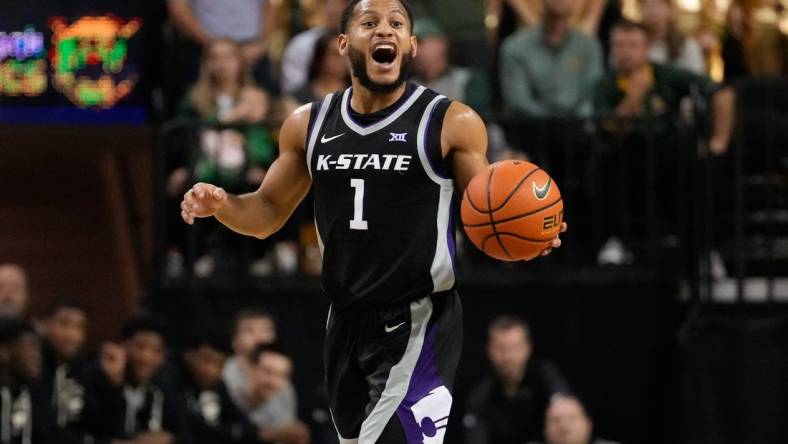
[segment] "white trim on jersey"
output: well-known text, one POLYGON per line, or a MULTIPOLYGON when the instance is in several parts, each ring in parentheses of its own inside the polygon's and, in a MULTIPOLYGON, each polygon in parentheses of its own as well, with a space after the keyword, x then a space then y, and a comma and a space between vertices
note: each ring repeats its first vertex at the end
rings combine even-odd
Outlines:
POLYGON ((311 134, 308 142, 306 154, 306 160, 310 177, 312 176, 311 161, 314 149, 317 139, 319 133, 322 128, 323 123, 333 96, 333 93, 327 95, 324 99, 322 103, 313 125, 311 134))
POLYGON ((362 423, 358 440, 358 444, 374 444, 378 439, 389 421, 393 416, 407 393, 410 383, 411 376, 414 371, 423 347, 428 324, 432 314, 433 305, 430 296, 410 303, 411 322, 410 327, 410 333, 407 345, 400 361, 391 367, 387 381, 379 399, 367 417, 362 423))
POLYGON ((427 131, 434 109, 438 102, 446 98, 445 96, 436 96, 428 105, 423 114, 418 128, 417 139, 417 151, 423 168, 431 180, 441 187, 437 217, 437 237, 436 250, 430 270, 433 283, 433 292, 445 291, 451 289, 455 282, 455 278, 451 254, 448 241, 450 222, 450 212, 454 189, 454 181, 450 178, 443 178, 434 170, 428 156, 427 139, 427 131))
POLYGON ((372 125, 365 127, 359 125, 349 116, 349 104, 351 93, 351 88, 347 88, 343 94, 341 106, 341 115, 345 124, 352 130, 360 135, 365 136, 382 129, 392 123, 411 107, 426 89, 424 86, 419 86, 401 106, 384 119, 372 125))

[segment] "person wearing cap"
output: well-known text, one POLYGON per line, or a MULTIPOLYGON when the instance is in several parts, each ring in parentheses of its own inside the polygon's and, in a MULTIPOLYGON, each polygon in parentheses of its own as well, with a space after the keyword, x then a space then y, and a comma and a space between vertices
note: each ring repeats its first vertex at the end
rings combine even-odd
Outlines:
POLYGON ((449 56, 450 50, 450 43, 448 37, 437 23, 427 18, 420 18, 414 22, 414 34, 417 38, 419 43, 419 54, 414 60, 412 81, 432 89, 452 100, 465 102, 481 115, 488 114, 491 100, 489 83, 483 75, 468 68, 459 67, 452 64, 449 56))

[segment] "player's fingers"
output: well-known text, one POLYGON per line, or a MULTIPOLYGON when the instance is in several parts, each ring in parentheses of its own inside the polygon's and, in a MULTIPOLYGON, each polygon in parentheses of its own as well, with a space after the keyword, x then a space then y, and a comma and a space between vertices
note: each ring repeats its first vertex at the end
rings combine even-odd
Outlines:
POLYGON ((551 241, 551 248, 558 248, 561 246, 562 242, 560 238, 557 237, 551 241))
POLYGON ((208 187, 207 184, 201 183, 196 183, 192 188, 193 191, 195 196, 199 199, 203 199, 205 197, 206 193, 208 187))
POLYGON ((212 193, 212 197, 216 200, 221 201, 225 199, 226 197, 226 191, 221 188, 218 187, 214 189, 212 193))
POLYGON ((562 233, 567 231, 568 227, 567 223, 562 221, 561 228, 560 232, 562 233))
POLYGON ((547 256, 552 250, 552 248, 547 248, 541 252, 540 255, 541 256, 547 256))

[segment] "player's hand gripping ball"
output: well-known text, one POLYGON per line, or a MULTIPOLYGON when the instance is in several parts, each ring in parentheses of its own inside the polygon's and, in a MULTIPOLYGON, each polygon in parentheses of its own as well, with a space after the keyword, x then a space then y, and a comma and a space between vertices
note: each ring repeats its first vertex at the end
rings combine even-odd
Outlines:
POLYGON ((466 188, 461 205, 461 217, 465 231, 474 245, 491 257, 507 261, 530 260, 540 255, 560 233, 563 220, 563 203, 559 189, 548 173, 532 163, 519 160, 505 160, 491 165, 472 179, 466 188))

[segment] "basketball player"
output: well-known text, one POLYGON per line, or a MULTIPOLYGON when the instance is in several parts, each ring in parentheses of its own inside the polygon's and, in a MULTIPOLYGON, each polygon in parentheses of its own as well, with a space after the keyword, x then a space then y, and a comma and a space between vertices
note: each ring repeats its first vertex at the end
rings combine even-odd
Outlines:
MULTIPOLYGON (((264 239, 282 226, 312 185, 314 190, 316 222, 324 258, 323 289, 331 301, 324 352, 330 409, 342 443, 442 443, 452 402, 452 387, 462 339, 460 302, 454 288, 454 237, 452 196, 487 166, 485 126, 477 114, 464 104, 452 102, 432 91, 406 82, 411 62, 417 51, 410 10, 403 0, 351 0, 343 14, 338 42, 339 52, 349 60, 352 70, 352 87, 295 111, 283 124, 280 135, 280 154, 256 192, 235 197, 212 185, 200 183, 187 192, 182 203, 182 218, 191 225, 195 218, 213 216, 234 231, 264 239)), ((561 246, 557 238, 551 247, 561 246)))

